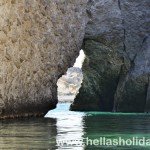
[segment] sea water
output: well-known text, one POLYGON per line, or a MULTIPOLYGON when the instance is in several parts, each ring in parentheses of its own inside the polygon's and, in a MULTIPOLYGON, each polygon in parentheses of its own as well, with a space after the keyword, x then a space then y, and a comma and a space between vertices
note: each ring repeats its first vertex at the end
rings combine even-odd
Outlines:
POLYGON ((59 103, 56 109, 49 111, 44 118, 17 119, 0 121, 0 150, 28 150, 32 149, 51 150, 150 150, 150 115, 144 114, 111 113, 93 112, 74 112, 69 110, 70 103, 59 103))

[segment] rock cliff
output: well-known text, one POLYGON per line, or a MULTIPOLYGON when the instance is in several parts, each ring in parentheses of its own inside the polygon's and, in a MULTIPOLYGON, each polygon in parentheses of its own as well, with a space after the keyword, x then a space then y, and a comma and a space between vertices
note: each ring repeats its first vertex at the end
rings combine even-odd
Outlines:
POLYGON ((49 1, 45 0, 7 0, 9 1, 1 0, 0 3, 0 89, 0 118, 32 116, 42 116, 50 109, 54 109, 57 103, 57 81, 60 76, 66 72, 69 67, 73 65, 81 47, 85 50, 86 58, 83 67, 83 82, 80 91, 71 107, 71 110, 92 110, 109 111, 132 112, 150 112, 150 79, 149 81, 150 68, 150 0, 87 0, 53 0, 49 1), (87 22, 88 15, 88 24, 87 22))
POLYGON ((0 2, 0 118, 14 117, 43 115, 50 109, 55 108, 57 101, 57 86, 56 84, 59 77, 66 72, 67 68, 73 65, 75 59, 78 54, 82 44, 86 22, 86 10, 87 0, 49 0, 2 0, 0 2))
POLYGON ((150 1, 148 0, 89 0, 87 12, 89 17, 89 21, 86 28, 86 32, 83 47, 86 55, 86 59, 83 65, 83 83, 79 93, 71 107, 71 110, 93 110, 108 111, 131 112, 146 112, 150 111, 150 87, 149 83, 150 65, 150 1))
POLYGON ((83 76, 81 68, 76 67, 72 67, 68 69, 66 74, 61 77, 58 81, 57 83, 58 89, 58 100, 61 102, 73 102, 73 101, 75 97, 78 93, 80 86, 81 88, 82 79, 83 81, 83 76))

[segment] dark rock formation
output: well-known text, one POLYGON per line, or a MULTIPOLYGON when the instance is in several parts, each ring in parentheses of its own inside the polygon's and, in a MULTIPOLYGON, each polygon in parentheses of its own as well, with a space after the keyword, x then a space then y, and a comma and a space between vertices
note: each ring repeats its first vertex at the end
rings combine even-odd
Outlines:
POLYGON ((0 3, 0 64, 0 118, 14 117, 43 115, 50 109, 55 108, 57 101, 57 86, 56 84, 59 76, 65 73, 68 67, 72 66, 78 54, 82 44, 86 22, 86 12, 87 0, 49 0, 38 0, 34 1, 30 0, 1 0, 0 3))
POLYGON ((86 28, 86 33, 83 48, 87 57, 84 63, 83 70, 84 78, 82 86, 74 102, 71 107, 71 110, 93 110, 108 111, 131 112, 146 112, 150 111, 150 97, 149 82, 148 77, 150 73, 150 36, 149 38, 150 30, 150 1, 148 0, 90 0, 89 3, 87 12, 90 19, 86 28))

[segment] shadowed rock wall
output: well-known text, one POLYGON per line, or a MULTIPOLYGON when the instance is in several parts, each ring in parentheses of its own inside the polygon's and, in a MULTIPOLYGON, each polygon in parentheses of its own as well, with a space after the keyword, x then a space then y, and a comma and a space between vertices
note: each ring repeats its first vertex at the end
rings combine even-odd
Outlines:
POLYGON ((83 81, 82 86, 74 102, 71 107, 71 110, 93 110, 108 111, 131 112, 142 112, 150 110, 149 78, 150 70, 150 8, 150 1, 148 0, 89 0, 87 12, 89 17, 89 21, 86 28, 86 32, 83 47, 86 55, 86 59, 83 66, 83 73, 84 77, 83 81))

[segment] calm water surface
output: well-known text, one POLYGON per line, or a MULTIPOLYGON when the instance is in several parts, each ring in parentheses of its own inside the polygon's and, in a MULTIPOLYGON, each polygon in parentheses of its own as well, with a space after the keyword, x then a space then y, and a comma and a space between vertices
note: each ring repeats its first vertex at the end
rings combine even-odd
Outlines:
POLYGON ((150 150, 150 146, 123 146, 121 147, 111 146, 89 145, 92 143, 88 142, 88 145, 81 145, 82 142, 87 143, 86 139, 94 140, 95 139, 100 139, 100 137, 105 137, 110 139, 114 139, 120 137, 124 139, 131 139, 136 136, 139 139, 145 137, 146 139, 150 139, 150 115, 142 114, 117 114, 109 113, 91 112, 87 113, 79 112, 74 112, 68 111, 70 104, 68 103, 58 104, 57 109, 48 112, 48 114, 43 118, 28 119, 10 120, 0 121, 0 150, 23 150, 21 149, 28 150, 32 149, 51 150, 150 150), (60 144, 61 140, 68 141, 72 140, 71 144, 67 146, 66 144, 60 144))

